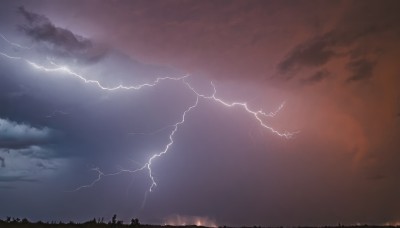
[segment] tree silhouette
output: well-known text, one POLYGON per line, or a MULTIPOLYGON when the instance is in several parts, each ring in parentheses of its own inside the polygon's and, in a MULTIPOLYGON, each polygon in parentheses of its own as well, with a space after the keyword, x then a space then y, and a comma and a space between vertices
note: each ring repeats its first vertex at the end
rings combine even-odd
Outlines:
POLYGON ((29 220, 27 218, 23 218, 21 222, 21 223, 25 224, 29 224, 29 220))
POLYGON ((130 226, 133 227, 139 227, 140 226, 139 219, 137 218, 133 219, 131 219, 131 223, 130 226))
POLYGON ((115 213, 112 218, 112 219, 111 223, 115 225, 116 224, 116 220, 117 216, 115 213))

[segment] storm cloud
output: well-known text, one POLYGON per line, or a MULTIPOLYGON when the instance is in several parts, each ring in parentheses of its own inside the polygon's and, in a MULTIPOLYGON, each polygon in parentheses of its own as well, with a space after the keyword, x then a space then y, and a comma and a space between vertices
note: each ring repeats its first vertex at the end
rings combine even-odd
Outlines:
POLYGON ((41 128, 36 128, 26 124, 14 122, 7 119, 0 118, 0 148, 6 148, 10 149, 25 148, 34 145, 39 145, 45 143, 49 141, 51 137, 51 130, 45 127, 40 129, 41 128))
POLYGON ((0 158, 2 171, 0 175, 0 183, 3 182, 36 182, 44 172, 40 170, 49 169, 56 170, 56 168, 61 167, 64 162, 60 155, 55 154, 51 149, 46 146, 53 141, 53 131, 47 127, 37 128, 25 123, 19 123, 5 119, 0 118, 0 158))
POLYGON ((75 58, 86 63, 92 63, 100 61, 107 54, 108 50, 106 46, 95 43, 89 39, 75 34, 69 30, 55 26, 46 16, 31 12, 27 10, 22 6, 18 7, 18 11, 26 20, 27 24, 20 25, 21 30, 29 37, 40 44, 44 44, 48 51, 55 55, 63 57, 75 58))
POLYGON ((361 60, 356 60, 352 61, 347 64, 347 68, 351 71, 351 75, 348 80, 349 82, 354 81, 358 81, 368 79, 371 77, 372 77, 373 71, 373 69, 376 63, 373 62, 365 59, 359 59, 361 60))
POLYGON ((297 70, 302 67, 315 67, 323 65, 337 54, 332 50, 334 42, 331 40, 331 36, 329 34, 323 37, 317 37, 311 40, 301 44, 294 48, 294 49, 284 61, 279 64, 279 68, 283 73, 287 73, 289 71, 293 71, 297 70))
POLYGON ((283 78, 290 79, 297 75, 301 75, 301 70, 306 69, 313 69, 324 66, 330 62, 341 58, 348 57, 349 59, 346 67, 351 71, 348 81, 358 81, 371 77, 373 67, 374 67, 373 61, 367 60, 358 60, 361 58, 376 56, 379 49, 383 49, 384 43, 375 42, 373 39, 385 34, 393 39, 395 39, 400 31, 397 24, 400 19, 396 9, 400 6, 394 1, 387 1, 383 4, 365 1, 366 2, 353 2, 349 5, 351 10, 345 11, 343 19, 338 21, 329 31, 319 35, 313 35, 309 38, 295 46, 278 65, 278 69, 283 78), (368 11, 368 16, 363 12, 368 11))
POLYGON ((35 40, 39 41, 47 42, 61 48, 65 50, 79 51, 83 49, 86 50, 92 47, 91 41, 82 37, 76 35, 70 31, 66 29, 60 28, 53 25, 47 17, 28 11, 23 7, 19 7, 18 10, 24 17, 27 21, 29 25, 22 25, 21 27, 24 32, 29 36, 35 40))

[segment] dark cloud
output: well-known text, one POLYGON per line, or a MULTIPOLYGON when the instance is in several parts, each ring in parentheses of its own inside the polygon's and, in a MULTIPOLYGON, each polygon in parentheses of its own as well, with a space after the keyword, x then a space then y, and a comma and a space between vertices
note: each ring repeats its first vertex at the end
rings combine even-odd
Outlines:
POLYGON ((42 159, 48 159, 54 157, 53 153, 50 150, 40 146, 34 145, 35 146, 30 146, 26 148, 18 149, 9 149, 9 152, 7 153, 18 153, 30 159, 35 159, 33 158, 42 159))
POLYGON ((5 168, 6 167, 5 163, 5 159, 4 158, 0 156, 0 160, 1 164, 0 166, 1 168, 5 168))
POLYGON ((78 35, 66 29, 55 26, 46 16, 34 13, 27 10, 22 6, 18 8, 18 12, 23 15, 28 24, 20 25, 20 27, 25 34, 37 42, 47 44, 46 47, 54 54, 64 57, 69 57, 76 58, 87 63, 96 62, 103 58, 108 51, 106 47, 92 42, 91 40, 78 35))
POLYGON ((311 40, 301 44, 294 48, 294 49, 288 56, 285 60, 280 63, 278 67, 282 73, 286 73, 292 70, 295 70, 299 68, 304 66, 313 67, 320 66, 324 64, 332 58, 336 53, 329 48, 332 42, 329 37, 329 35, 322 37, 317 37, 311 40))
POLYGON ((38 161, 36 164, 36 166, 42 169, 44 169, 55 170, 56 168, 51 166, 47 164, 45 164, 41 161, 38 161))
POLYGON ((348 79, 349 82, 355 81, 359 81, 371 78, 372 76, 373 69, 376 63, 372 61, 370 61, 366 59, 362 59, 358 60, 352 61, 347 64, 347 68, 351 71, 352 74, 351 75, 348 79))
MULTIPOLYGON (((399 30, 397 25, 400 20, 400 16, 395 9, 400 9, 400 4, 395 1, 386 1, 387 4, 374 3, 369 1, 362 2, 352 2, 349 13, 344 16, 342 20, 338 21, 335 27, 322 35, 312 35, 311 38, 295 46, 283 60, 278 65, 278 70, 287 78, 291 78, 299 70, 306 67, 319 67, 326 64, 335 57, 342 57, 348 54, 352 62, 356 58, 376 52, 375 48, 381 44, 366 40, 371 37, 380 35, 386 32, 398 32, 399 30), (370 14, 365 14, 366 10, 370 14)), ((353 66, 362 68, 365 71, 369 71, 371 66, 364 62, 362 63, 357 61, 356 65, 361 64, 366 64, 362 66, 353 66)), ((350 78, 357 80, 361 75, 357 74, 350 78)))
POLYGON ((5 119, 0 119, 0 148, 14 149, 18 149, 25 148, 35 145, 43 144, 49 142, 52 136, 50 129, 46 128, 39 129, 26 124, 22 124, 5 119))
POLYGON ((337 48, 349 45, 364 37, 375 33, 376 31, 373 26, 370 27, 352 30, 354 31, 348 31, 338 28, 322 36, 318 36, 304 42, 295 47, 291 52, 278 66, 279 70, 283 73, 287 73, 294 70, 297 70, 303 67, 317 67, 325 64, 333 58, 341 55, 337 48))
POLYGON ((37 180, 29 178, 25 176, 20 175, 18 176, 0 176, 0 182, 37 182, 37 180))
POLYGON ((317 83, 322 81, 330 76, 330 73, 326 70, 319 70, 309 77, 303 80, 303 83, 306 84, 310 84, 317 83))
POLYGON ((20 149, 27 148, 33 145, 38 145, 42 144, 47 143, 47 140, 43 140, 39 139, 35 140, 29 140, 18 139, 14 140, 10 140, 4 141, 6 140, 0 140, 0 148, 15 149, 20 149))
POLYGON ((50 43, 56 46, 65 48, 65 50, 71 50, 76 51, 84 49, 89 49, 92 45, 91 41, 77 35, 66 29, 60 28, 55 26, 51 22, 47 17, 28 11, 23 7, 19 7, 18 12, 22 14, 28 23, 28 25, 22 25, 21 27, 26 34, 32 38, 37 41, 41 41, 50 43))
POLYGON ((30 146, 32 147, 21 149, 12 149, 8 152, 0 151, 0 154, 3 161, 4 166, 1 167, 2 172, 0 174, 0 182, 35 182, 42 179, 44 177, 52 175, 56 172, 66 164, 66 160, 55 155, 55 151, 51 151, 47 149, 36 146, 30 146), (5 161, 7 161, 7 166, 5 165, 5 161))

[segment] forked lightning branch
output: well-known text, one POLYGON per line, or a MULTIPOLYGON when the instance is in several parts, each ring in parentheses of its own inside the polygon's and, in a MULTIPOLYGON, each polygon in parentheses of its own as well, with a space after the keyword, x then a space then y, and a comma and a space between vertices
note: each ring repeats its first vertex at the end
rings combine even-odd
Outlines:
MULTIPOLYGON (((48 74, 62 74, 70 76, 82 81, 82 83, 91 84, 102 90, 109 92, 117 90, 136 90, 138 91, 150 87, 154 87, 166 80, 175 81, 178 83, 183 83, 193 94, 193 102, 182 114, 178 122, 172 125, 171 124, 172 130, 169 135, 169 141, 159 152, 152 154, 145 164, 143 164, 140 168, 131 170, 127 169, 120 169, 119 171, 112 173, 103 173, 100 168, 95 168, 92 170, 98 173, 97 178, 89 184, 78 187, 73 191, 78 191, 83 189, 92 187, 104 177, 113 176, 125 173, 136 173, 142 171, 147 171, 151 183, 148 191, 152 192, 157 185, 155 176, 153 176, 152 167, 153 162, 169 152, 174 143, 176 133, 179 129, 180 126, 184 124, 188 114, 194 109, 198 107, 199 101, 201 99, 216 103, 227 108, 240 108, 247 113, 257 121, 261 127, 280 137, 290 138, 298 132, 282 132, 275 129, 266 123, 265 119, 274 117, 284 106, 283 102, 275 111, 267 113, 262 110, 253 110, 244 102, 227 102, 217 96, 217 90, 214 84, 210 81, 210 85, 213 89, 213 93, 208 95, 199 93, 194 86, 189 83, 187 79, 190 75, 186 75, 178 77, 160 77, 151 82, 137 85, 120 85, 112 87, 108 87, 104 85, 100 81, 91 79, 76 72, 66 65, 61 65, 52 61, 47 58, 48 64, 53 67, 48 67, 37 63, 29 59, 19 56, 13 56, 7 53, 0 52, 1 56, 12 61, 17 61, 21 64, 25 64, 33 70, 37 70, 42 71, 48 74)), ((0 34, 0 37, 6 42, 13 47, 32 51, 33 47, 26 47, 11 41, 4 36, 0 34)))

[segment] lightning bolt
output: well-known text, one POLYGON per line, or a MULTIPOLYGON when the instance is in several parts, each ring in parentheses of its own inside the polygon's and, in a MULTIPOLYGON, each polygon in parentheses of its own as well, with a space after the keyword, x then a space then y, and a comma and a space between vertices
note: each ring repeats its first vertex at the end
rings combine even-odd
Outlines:
POLYGON ((39 65, 31 61, 27 60, 24 60, 33 67, 40 70, 47 72, 58 72, 65 73, 69 75, 73 76, 81 80, 85 83, 89 84, 93 84, 97 86, 99 88, 103 90, 107 90, 110 91, 122 89, 127 90, 139 90, 144 87, 152 87, 156 85, 160 82, 164 80, 177 80, 175 81, 181 80, 187 77, 189 76, 187 75, 177 78, 169 77, 160 77, 156 79, 153 83, 146 83, 134 86, 127 86, 121 85, 123 84, 113 87, 107 87, 103 85, 97 80, 91 80, 73 71, 66 66, 60 66, 54 63, 55 62, 49 62, 57 67, 53 68, 47 68, 41 65, 39 65))
POLYGON ((8 39, 2 34, 0 32, 0 37, 5 41, 12 46, 22 49, 30 49, 33 47, 29 47, 23 46, 17 43, 12 42, 8 39))
POLYGON ((268 125, 260 118, 265 117, 274 117, 284 106, 285 102, 280 105, 277 110, 274 111, 269 113, 265 113, 264 111, 260 110, 256 111, 252 110, 248 107, 247 103, 237 102, 228 103, 220 98, 216 97, 216 92, 217 94, 216 88, 213 82, 211 82, 211 85, 213 89, 213 91, 212 95, 208 96, 198 93, 188 82, 184 81, 188 88, 199 97, 209 100, 211 100, 228 108, 239 107, 243 108, 246 112, 253 116, 259 123, 261 126, 269 130, 273 133, 279 136, 289 138, 294 137, 292 136, 298 132, 280 132, 268 125))
POLYGON ((169 136, 169 143, 165 146, 164 150, 159 153, 153 155, 148 161, 145 165, 147 168, 149 172, 149 176, 152 182, 152 183, 149 189, 149 192, 151 192, 153 187, 157 186, 157 184, 152 174, 151 166, 153 161, 157 158, 160 157, 168 152, 169 148, 173 145, 174 142, 173 137, 177 131, 179 126, 183 124, 185 121, 186 114, 189 112, 198 105, 199 97, 200 96, 196 96, 196 100, 194 104, 184 111, 183 115, 182 116, 181 121, 177 122, 174 126, 174 128, 169 136))
POLYGON ((91 187, 95 184, 100 181, 102 177, 111 176, 117 175, 123 173, 134 173, 147 169, 151 183, 149 190, 149 192, 152 192, 152 190, 157 184, 153 175, 151 167, 154 160, 158 158, 167 153, 174 142, 173 138, 179 127, 181 125, 185 122, 186 117, 187 113, 188 113, 198 105, 199 98, 200 97, 196 96, 196 100, 194 104, 187 108, 184 112, 181 118, 181 120, 173 125, 173 129, 169 136, 169 141, 164 148, 165 149, 161 151, 157 153, 156 153, 149 158, 147 163, 146 163, 141 167, 137 169, 133 170, 125 169, 121 169, 117 172, 108 174, 104 174, 99 168, 92 169, 92 170, 97 172, 98 175, 96 179, 90 183, 91 184, 80 186, 73 191, 77 191, 82 189, 91 187))
MULTIPOLYGON (((28 59, 16 56, 11 56, 5 53, 1 52, 0 53, 3 57, 13 60, 22 61, 34 68, 40 71, 66 74, 76 78, 87 84, 92 84, 98 87, 99 89, 108 91, 123 90, 139 90, 145 87, 152 87, 158 85, 161 81, 168 80, 181 81, 195 95, 195 102, 184 111, 179 121, 174 124, 169 125, 149 134, 153 134, 168 128, 173 128, 169 135, 169 142, 165 145, 163 150, 153 154, 144 165, 137 169, 132 170, 128 169, 120 169, 116 172, 112 173, 104 173, 98 168, 91 169, 97 173, 97 178, 93 180, 90 184, 83 185, 73 190, 74 191, 78 191, 83 189, 92 187, 104 177, 115 176, 124 173, 136 173, 145 170, 147 170, 149 178, 151 182, 148 192, 152 192, 157 183, 153 174, 152 167, 154 161, 167 153, 174 144, 174 137, 180 126, 184 124, 187 114, 192 110, 197 107, 199 103, 199 99, 202 99, 214 102, 226 108, 240 108, 246 112, 258 122, 260 126, 268 130, 274 134, 289 139, 299 132, 281 132, 268 125, 265 121, 266 118, 270 118, 276 116, 284 107, 285 103, 283 103, 274 111, 268 113, 261 110, 254 110, 250 108, 246 102, 228 102, 216 96, 217 92, 216 88, 213 82, 210 83, 213 90, 212 94, 210 95, 201 94, 186 80, 189 75, 185 75, 181 77, 160 77, 151 83, 147 83, 131 86, 120 85, 112 87, 107 87, 97 80, 90 79, 72 70, 67 66, 61 66, 48 59, 49 63, 55 67, 51 68, 38 64, 28 59)), ((17 44, 9 41, 3 36, 1 37, 11 45, 22 48, 23 46, 17 44)), ((133 134, 146 134, 144 133, 130 133, 133 134)))
POLYGON ((140 171, 145 168, 141 168, 136 170, 131 171, 131 170, 120 169, 118 172, 105 174, 105 173, 100 170, 100 168, 93 168, 92 171, 95 171, 97 174, 97 178, 90 183, 91 184, 83 185, 69 192, 73 192, 78 191, 83 189, 92 187, 104 177, 113 176, 121 174, 125 172, 133 173, 136 172, 140 171))
POLYGON ((173 77, 158 77, 154 82, 150 83, 146 83, 137 85, 129 86, 120 85, 112 87, 107 87, 101 84, 100 81, 96 80, 86 79, 88 78, 75 72, 66 66, 60 66, 55 63, 50 61, 51 64, 56 66, 54 68, 50 68, 36 63, 30 60, 17 56, 11 56, 5 53, 1 52, 0 53, 1 56, 14 60, 24 61, 35 69, 47 72, 64 73, 79 79, 85 83, 90 84, 94 84, 99 88, 103 90, 113 91, 121 89, 126 90, 139 90, 145 87, 152 87, 158 85, 162 81, 166 80, 170 80, 179 81, 189 76, 184 74, 184 76, 175 78, 173 77))

